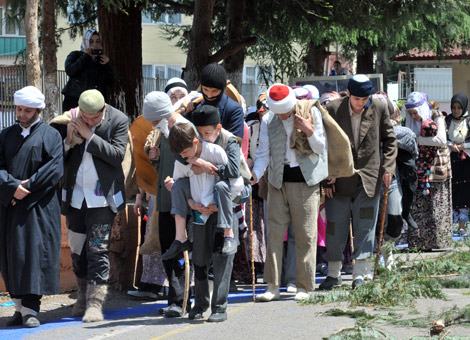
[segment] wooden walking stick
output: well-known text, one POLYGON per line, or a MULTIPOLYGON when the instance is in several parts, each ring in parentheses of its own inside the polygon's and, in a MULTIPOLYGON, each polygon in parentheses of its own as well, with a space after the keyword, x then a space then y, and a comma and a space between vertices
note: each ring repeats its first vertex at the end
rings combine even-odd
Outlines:
POLYGON ((388 194, 389 186, 385 185, 384 195, 384 199, 382 209, 381 221, 379 238, 378 242, 377 251, 374 268, 373 281, 376 278, 378 265, 381 248, 381 245, 383 237, 383 231, 386 213, 386 210, 388 198, 388 194))
POLYGON ((252 280, 253 301, 255 301, 255 286, 256 280, 254 262, 254 249, 253 228, 253 224, 252 203, 252 194, 249 199, 249 208, 250 224, 250 228, 251 248, 251 259, 252 279, 252 280))
POLYGON ((185 282, 184 295, 182 308, 181 317, 185 315, 189 296, 190 276, 190 268, 188 250, 186 250, 183 252, 185 271, 185 282))

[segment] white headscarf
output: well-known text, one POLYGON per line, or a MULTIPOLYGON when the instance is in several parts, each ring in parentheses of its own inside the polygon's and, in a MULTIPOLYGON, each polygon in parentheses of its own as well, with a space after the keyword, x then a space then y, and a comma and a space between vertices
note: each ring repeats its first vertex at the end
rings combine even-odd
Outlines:
POLYGON ((44 109, 45 107, 45 97, 40 90, 33 86, 27 86, 19 90, 14 93, 14 102, 16 106, 24 106, 29 108, 44 109))
POLYGON ((303 86, 303 88, 307 89, 311 94, 313 99, 319 100, 320 98, 319 91, 317 87, 313 85, 308 84, 303 86))
POLYGON ((182 91, 185 95, 186 97, 188 94, 187 85, 185 81, 181 78, 173 77, 167 81, 165 88, 165 91, 169 97, 170 97, 172 93, 178 90, 182 91))
POLYGON ((422 122, 432 117, 432 111, 429 105, 426 97, 423 93, 419 92, 413 92, 408 95, 405 105, 403 105, 403 110, 405 110, 406 116, 406 127, 410 128, 418 137, 421 131, 421 126, 422 122), (408 111, 410 109, 415 109, 423 120, 417 121, 411 117, 408 111))
POLYGON ((89 46, 89 41, 92 35, 95 34, 99 35, 98 31, 94 29, 89 29, 85 34, 83 37, 81 45, 81 50, 84 51, 91 46, 89 46))

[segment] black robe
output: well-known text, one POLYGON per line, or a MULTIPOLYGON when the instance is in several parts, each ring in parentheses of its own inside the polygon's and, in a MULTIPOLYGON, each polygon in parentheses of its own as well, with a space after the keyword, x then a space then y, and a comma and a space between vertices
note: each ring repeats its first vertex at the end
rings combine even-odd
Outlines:
POLYGON ((59 192, 59 182, 63 175, 63 144, 60 133, 41 121, 31 127, 30 135, 24 139, 21 134, 22 128, 17 124, 1 131, 0 136, 0 268, 7 290, 14 295, 34 294, 39 295, 56 294, 60 292, 59 278, 61 239, 61 226, 59 192), (23 186, 31 192, 22 200, 17 200, 15 207, 10 203, 19 184, 25 179, 29 179, 28 183, 23 186))

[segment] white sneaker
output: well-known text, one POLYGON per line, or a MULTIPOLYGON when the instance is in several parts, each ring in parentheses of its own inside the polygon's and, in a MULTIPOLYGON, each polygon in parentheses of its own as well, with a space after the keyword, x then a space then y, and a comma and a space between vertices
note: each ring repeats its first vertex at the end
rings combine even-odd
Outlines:
POLYGON ((279 300, 280 297, 279 286, 268 284, 268 286, 265 292, 256 296, 254 301, 263 302, 268 302, 274 300, 279 300))
POLYGON ((287 283, 286 288, 286 292, 288 293, 295 294, 297 291, 296 285, 293 283, 287 283))
POLYGON ((158 299, 158 295, 152 292, 136 290, 130 290, 126 292, 128 293, 127 294, 135 298, 144 299, 158 299))
POLYGON ((297 292, 294 299, 296 301, 300 301, 309 298, 310 294, 304 289, 301 288, 297 288, 297 292))

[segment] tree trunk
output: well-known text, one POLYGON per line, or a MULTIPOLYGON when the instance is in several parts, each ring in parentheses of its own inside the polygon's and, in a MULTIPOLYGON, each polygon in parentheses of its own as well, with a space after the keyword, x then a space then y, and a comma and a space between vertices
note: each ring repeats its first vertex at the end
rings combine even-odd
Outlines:
POLYGON ((194 15, 191 30, 186 32, 185 35, 187 37, 189 48, 186 63, 186 67, 184 68, 183 77, 190 89, 194 89, 197 88, 200 82, 200 73, 203 67, 208 64, 210 54, 210 48, 212 40, 211 29, 211 25, 215 0, 197 0, 195 3, 194 15))
POLYGON ((116 85, 108 92, 108 98, 106 98, 106 102, 122 111, 132 118, 136 118, 142 111, 143 100, 142 91, 143 78, 142 75, 142 36, 141 7, 142 3, 139 1, 133 2, 129 5, 123 5, 122 11, 111 8, 106 8, 104 0, 98 0, 98 12, 99 30, 105 54, 109 57, 117 77, 116 85))
MULTIPOLYGON (((246 22, 245 18, 246 4, 246 0, 228 0, 226 9, 227 15, 227 28, 228 44, 232 43, 235 44, 246 39, 246 22)), ((236 89, 241 93, 242 89, 242 81, 243 67, 246 54, 246 48, 241 48, 238 52, 224 59, 224 66, 228 74, 228 78, 236 89)))
POLYGON ((328 50, 327 52, 326 48, 329 44, 324 44, 317 46, 315 46, 312 40, 309 43, 307 55, 302 58, 302 61, 306 63, 307 69, 307 76, 324 76, 324 68, 325 60, 329 55, 328 50))
POLYGON ((377 53, 376 67, 376 71, 377 73, 381 73, 383 77, 382 86, 382 90, 386 92, 387 92, 387 57, 386 52, 382 51, 377 53))
POLYGON ((369 74, 374 73, 374 67, 373 58, 374 52, 372 48, 368 42, 364 40, 360 44, 360 46, 363 46, 357 56, 357 69, 356 74, 369 74))
POLYGON ((26 68, 27 72, 28 84, 36 87, 40 89, 40 66, 39 53, 38 30, 38 6, 39 0, 27 0, 26 5, 25 21, 26 35, 26 68))
POLYGON ((46 102, 46 107, 42 118, 47 122, 58 115, 59 111, 58 107, 59 101, 59 90, 57 84, 57 60, 56 56, 57 46, 55 38, 55 30, 56 26, 55 15, 55 0, 43 0, 42 7, 42 47, 44 70, 44 91, 46 102))

